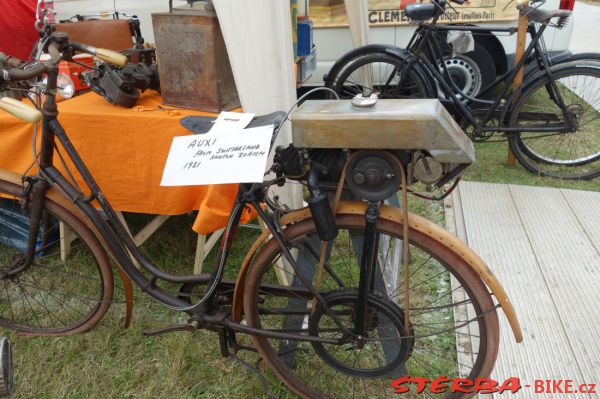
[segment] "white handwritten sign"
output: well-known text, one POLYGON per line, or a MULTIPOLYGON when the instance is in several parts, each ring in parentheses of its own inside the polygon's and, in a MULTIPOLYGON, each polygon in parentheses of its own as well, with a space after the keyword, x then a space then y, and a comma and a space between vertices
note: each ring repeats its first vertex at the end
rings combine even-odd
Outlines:
POLYGON ((273 125, 247 129, 239 129, 234 131, 219 129, 216 124, 207 134, 174 137, 163 173, 161 186, 178 186, 257 182, 262 182, 266 166, 273 129, 273 125))

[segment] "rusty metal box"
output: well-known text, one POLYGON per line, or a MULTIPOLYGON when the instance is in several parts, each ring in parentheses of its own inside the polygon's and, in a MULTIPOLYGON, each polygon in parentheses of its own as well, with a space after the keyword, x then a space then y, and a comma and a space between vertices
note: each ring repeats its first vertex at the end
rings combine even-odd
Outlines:
POLYGON ((191 8, 184 11, 175 9, 172 13, 153 13, 152 18, 156 44, 156 51, 163 102, 168 105, 202 110, 212 112, 235 109, 240 106, 240 102, 226 48, 216 13, 200 8, 191 8))

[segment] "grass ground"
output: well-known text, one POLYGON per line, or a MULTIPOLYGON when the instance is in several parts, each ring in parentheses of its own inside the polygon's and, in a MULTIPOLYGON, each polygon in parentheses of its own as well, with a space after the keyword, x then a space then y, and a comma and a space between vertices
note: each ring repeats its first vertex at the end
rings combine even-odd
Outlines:
POLYGON ((496 143, 481 143, 475 144, 477 158, 476 163, 467 169, 464 180, 468 180, 497 183, 506 183, 537 186, 541 186, 562 188, 592 191, 600 191, 600 182, 596 179, 592 181, 571 181, 540 177, 527 172, 524 168, 517 163, 515 166, 507 166, 508 145, 504 142, 496 143))
MULTIPOLYGON (((133 326, 126 330, 122 328, 124 304, 116 303, 94 331, 71 337, 49 338, 22 338, 9 331, 3 331, 14 343, 15 365, 15 398, 220 398, 263 397, 259 381, 238 363, 220 356, 216 334, 204 331, 194 335, 186 333, 170 334, 159 337, 147 338, 142 335, 143 331, 186 321, 178 313, 167 310, 136 291, 133 326)), ((476 145, 478 162, 467 172, 465 179, 491 182, 549 186, 600 191, 598 182, 565 182, 533 176, 519 166, 512 167, 506 166, 507 143, 476 145)), ((171 220, 158 236, 148 243, 146 250, 166 268, 183 264, 192 266, 195 239, 189 228, 192 220, 188 215, 171 220)), ((244 251, 257 234, 255 230, 241 229, 241 236, 231 260, 232 265, 240 264, 244 251)), ((415 202, 413 209, 439 223, 443 221, 443 214, 438 206, 415 202)), ((292 396, 279 386, 277 379, 271 373, 266 374, 272 388, 281 392, 283 397, 292 396)), ((122 291, 117 291, 117 300, 123 300, 122 291)), ((247 360, 256 359, 255 355, 248 355, 247 360)), ((235 276, 235 268, 231 268, 230 274, 235 276)), ((143 222, 139 217, 134 222, 143 222)))

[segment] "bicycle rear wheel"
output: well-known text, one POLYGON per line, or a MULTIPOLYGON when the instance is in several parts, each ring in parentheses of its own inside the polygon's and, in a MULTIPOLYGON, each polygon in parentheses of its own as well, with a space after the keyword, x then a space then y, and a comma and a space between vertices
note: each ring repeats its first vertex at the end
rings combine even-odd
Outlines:
POLYGON ((402 71, 406 66, 406 62, 397 56, 381 53, 369 53, 350 60, 335 76, 328 77, 328 87, 332 88, 342 99, 352 98, 358 94, 368 96, 376 92, 381 99, 400 98, 435 98, 424 77, 414 67, 409 70, 405 79, 402 71))
POLYGON ((576 131, 563 133, 543 132, 526 132, 529 127, 554 127, 558 129, 569 125, 548 77, 539 80, 523 93, 516 103, 509 120, 509 126, 522 128, 525 132, 509 136, 510 147, 518 161, 528 170, 539 175, 564 179, 576 179, 589 180, 600 176, 600 63, 595 66, 553 68, 553 75, 560 94, 568 111, 576 122, 576 131))
MULTIPOLYGON (((94 327, 107 311, 112 301, 114 287, 112 270, 105 251, 93 233, 79 219, 51 200, 46 198, 42 225, 37 240, 36 256, 32 264, 23 271, 13 276, 0 279, 0 326, 33 335, 67 335, 85 331, 94 327), (58 241, 60 227, 67 231, 71 241, 69 256, 62 254, 58 241)), ((24 256, 29 226, 28 210, 20 209, 23 203, 22 188, 6 181, 0 181, 0 272, 6 272, 14 268, 15 262, 24 256)))
MULTIPOLYGON (((350 337, 342 344, 326 344, 258 337, 253 337, 257 349, 279 378, 298 395, 307 398, 375 398, 398 397, 391 385, 394 379, 408 374, 433 379, 440 376, 477 378, 489 376, 496 359, 499 342, 498 321, 495 306, 486 287, 478 276, 454 250, 425 234, 411 229, 409 234, 410 244, 410 325, 405 327, 403 271, 401 260, 402 248, 402 224, 387 220, 379 220, 377 228, 379 239, 378 268, 373 291, 368 298, 366 333, 361 337, 350 337)), ((312 297, 298 278, 293 276, 281 261, 281 248, 272 239, 257 254, 246 281, 244 308, 248 325, 256 328, 329 338, 340 338, 343 334, 324 307, 312 301, 312 297), (283 276, 287 276, 291 286, 275 285, 283 276)), ((320 289, 327 304, 347 328, 353 330, 355 321, 361 240, 365 226, 364 215, 337 215, 337 223, 340 233, 329 249, 320 289)), ((305 278, 315 287, 320 242, 316 236, 314 223, 310 219, 285 228, 289 248, 297 251, 299 265, 305 278)), ((467 397, 471 395, 447 394, 446 398, 467 397)), ((433 397, 426 392, 421 395, 408 395, 408 397, 433 397)))

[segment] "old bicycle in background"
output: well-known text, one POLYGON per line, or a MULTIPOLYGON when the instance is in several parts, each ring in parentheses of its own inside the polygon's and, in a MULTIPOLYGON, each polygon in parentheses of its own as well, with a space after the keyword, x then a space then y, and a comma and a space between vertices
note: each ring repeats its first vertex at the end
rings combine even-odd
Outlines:
MULTIPOLYGON (((0 170, 0 195, 5 209, 22 209, 26 217, 21 220, 29 238, 22 243, 0 242, 0 325, 28 335, 67 335, 91 329, 102 318, 112 300, 113 282, 105 248, 141 290, 165 306, 188 314, 188 322, 153 331, 149 335, 206 329, 217 332, 223 356, 233 355, 240 350, 257 350, 283 383, 301 397, 395 397, 390 381, 401 374, 474 378, 489 377, 499 349, 498 307, 504 310, 518 341, 523 339, 515 312, 501 285, 480 258, 458 239, 432 223, 407 211, 408 184, 418 180, 437 187, 456 179, 474 159, 472 144, 437 100, 377 101, 373 98, 350 101, 305 102, 292 116, 296 144, 276 149, 272 178, 262 182, 241 185, 212 271, 201 274, 176 274, 161 269, 141 254, 61 126, 55 99, 58 61, 70 59, 76 51, 92 54, 105 62, 124 66, 126 56, 71 41, 65 33, 55 32, 46 43, 50 60, 1 72, 2 80, 26 80, 47 74, 43 110, 12 99, 0 99, 0 107, 18 118, 42 125, 41 147, 33 153, 38 173, 23 177, 0 170), (249 249, 236 281, 223 278, 238 223, 250 207, 268 228, 249 249), (271 188, 291 180, 300 182, 308 188, 308 209, 290 210, 272 197, 271 188), (72 256, 64 261, 52 243, 59 221, 70 227, 79 239, 72 256), (73 182, 72 172, 62 175, 53 161, 68 158, 87 185, 82 189, 73 182), (383 205, 383 201, 401 189, 403 210, 383 205), (238 344, 236 333, 253 336, 255 349, 238 344)), ((276 135, 286 118, 281 112, 256 118, 249 126, 273 125, 276 135)), ((3 229, 15 221, 4 219, 0 225, 0 237, 3 229)), ((467 397, 472 395, 449 393, 446 398, 467 397)))
MULTIPOLYGON (((326 85, 345 98, 360 94, 369 95, 376 92, 381 98, 439 98, 475 141, 490 141, 495 132, 504 134, 518 161, 528 170, 539 175, 565 179, 594 179, 600 175, 600 55, 593 53, 578 54, 551 62, 545 50, 543 34, 548 26, 561 28, 568 22, 571 12, 567 10, 548 11, 539 8, 540 2, 518 5, 519 10, 528 17, 531 40, 521 61, 489 85, 473 84, 482 81, 473 75, 458 76, 445 61, 440 37, 451 31, 476 33, 495 32, 514 33, 517 28, 482 28, 471 26, 441 26, 436 23, 450 4, 445 0, 429 3, 408 5, 406 11, 407 17, 420 23, 407 49, 374 45, 358 49, 350 53, 333 66, 326 78, 326 85), (528 69, 522 86, 512 91, 512 83, 519 70, 526 65, 528 69)), ((450 0, 460 4, 463 0, 450 0)))

